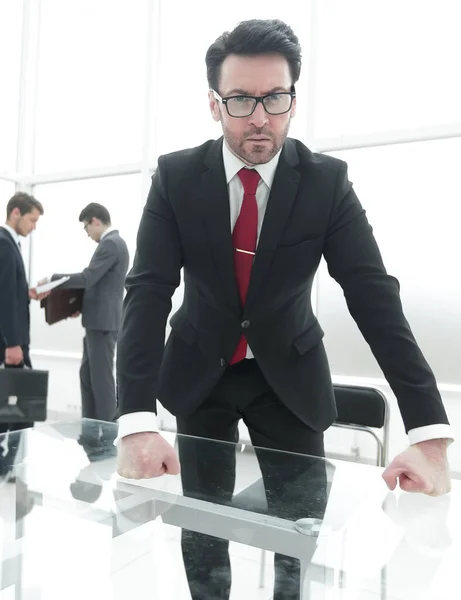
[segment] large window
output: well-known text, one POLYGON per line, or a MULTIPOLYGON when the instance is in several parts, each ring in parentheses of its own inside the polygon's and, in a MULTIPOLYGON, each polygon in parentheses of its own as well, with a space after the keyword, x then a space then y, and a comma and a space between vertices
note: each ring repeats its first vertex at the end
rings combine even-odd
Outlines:
MULTIPOLYGON (((455 139, 357 150, 334 153, 349 163, 349 176, 372 224, 388 272, 399 279, 404 310, 416 337, 441 383, 461 383, 459 363, 461 352, 461 280, 459 274, 459 259, 461 255, 461 238, 459 234, 459 200, 461 196, 458 167, 461 156, 461 139, 455 139)), ((318 317, 326 333, 326 345, 333 373, 343 375, 382 376, 376 362, 348 312, 341 289, 323 268, 319 278, 318 317)))
POLYGON ((22 0, 1 0, 0 5, 0 80, 1 84, 0 101, 0 172, 12 171, 16 165, 17 138, 21 53, 22 27, 22 0))
POLYGON ((124 163, 141 160, 143 133, 143 110, 144 104, 147 20, 147 0, 109 0, 66 2, 59 0, 42 0, 36 122, 36 172, 46 172, 124 163))
POLYGON ((322 0, 318 3, 318 62, 316 66, 316 136, 321 137, 336 137, 444 124, 461 120, 461 79, 460 75, 461 37, 458 32, 461 21, 461 3, 451 0, 432 2, 390 0, 380 3, 361 0, 322 0))
POLYGON ((8 202, 11 197, 15 192, 15 187, 13 183, 0 179, 0 224, 4 223, 6 216, 6 207, 8 202))

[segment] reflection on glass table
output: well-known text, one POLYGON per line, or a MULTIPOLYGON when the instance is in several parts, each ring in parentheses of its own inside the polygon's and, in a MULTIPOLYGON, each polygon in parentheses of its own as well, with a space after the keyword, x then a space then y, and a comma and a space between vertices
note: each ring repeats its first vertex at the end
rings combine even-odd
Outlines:
MULTIPOLYGON (((0 598, 17 598, 120 598, 135 594, 137 599, 221 598, 259 600, 301 598, 305 599, 428 600, 455 598, 457 568, 461 557, 460 485, 455 480, 452 494, 439 498, 388 492, 379 468, 164 433, 171 443, 183 448, 182 475, 139 481, 123 479, 116 474, 116 454, 106 445, 91 453, 79 444, 82 421, 40 425, 22 433, 14 468, 0 483, 0 598), (236 484, 233 492, 226 488, 226 474, 218 469, 220 459, 226 452, 235 455, 236 484), (283 556, 275 566, 284 573, 274 594, 274 553, 283 556), (197 486, 203 473, 213 473, 213 485, 197 486), (228 541, 232 579, 230 596, 226 595, 231 576, 225 567, 228 541), (190 596, 189 582, 195 583, 196 596, 190 596)), ((98 428, 105 434, 116 425, 85 420, 84 425, 98 428)))

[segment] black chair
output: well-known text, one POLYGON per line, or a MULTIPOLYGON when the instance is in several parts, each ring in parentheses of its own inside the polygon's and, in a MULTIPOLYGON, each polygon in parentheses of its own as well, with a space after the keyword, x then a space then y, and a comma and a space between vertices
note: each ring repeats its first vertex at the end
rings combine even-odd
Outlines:
POLYGON ((386 396, 379 389, 368 386, 334 384, 334 392, 338 415, 337 419, 332 426, 366 433, 375 439, 377 447, 376 465, 382 467, 386 466, 388 454, 389 434, 389 405, 386 396), (381 437, 377 434, 376 430, 381 430, 381 437))

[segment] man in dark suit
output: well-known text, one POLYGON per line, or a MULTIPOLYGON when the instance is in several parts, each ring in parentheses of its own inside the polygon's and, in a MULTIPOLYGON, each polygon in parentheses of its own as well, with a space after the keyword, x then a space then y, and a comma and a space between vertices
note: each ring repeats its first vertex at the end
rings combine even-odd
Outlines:
MULTIPOLYGON (((445 449, 452 435, 433 374, 416 343, 402 310, 397 280, 387 274, 365 213, 348 179, 346 164, 338 159, 313 153, 299 141, 287 137, 290 121, 296 110, 295 86, 302 66, 299 42, 290 27, 279 21, 248 21, 217 39, 206 54, 210 112, 222 126, 223 138, 195 148, 160 157, 139 229, 135 262, 129 277, 118 352, 119 474, 129 477, 152 477, 180 470, 174 451, 157 432, 155 418, 156 398, 177 417, 178 433, 236 441, 238 420, 244 419, 254 445, 319 456, 323 455, 323 432, 335 420, 336 412, 329 368, 322 340, 323 333, 310 304, 313 279, 323 254, 331 274, 343 288, 348 307, 396 395, 411 446, 390 464, 384 475, 389 486, 433 494, 441 494, 450 489, 445 449), (171 308, 171 298, 184 268, 184 302, 171 320, 172 331, 164 349, 165 324, 171 308)), ((194 536, 195 553, 191 551, 191 536, 183 534, 183 550, 193 598, 228 598, 231 583, 225 545, 194 536)), ((191 451, 192 441, 184 437, 189 453, 179 446, 184 491, 202 497, 214 493, 231 499, 234 482, 235 459, 224 452, 220 463, 191 451)), ((276 557, 275 599, 298 598, 295 566, 282 557, 276 557)), ((284 494, 289 476, 282 466, 267 476, 267 466, 260 465, 266 487, 272 483, 274 495, 284 494)))
MULTIPOLYGON (((30 299, 40 299, 35 289, 29 289, 21 249, 21 237, 26 237, 35 229, 40 216, 44 214, 43 207, 34 197, 22 192, 17 192, 9 201, 7 205, 7 219, 5 225, 0 228, 0 364, 7 368, 16 368, 31 367, 31 363, 29 351, 30 335, 30 324, 29 305, 30 299)), ((7 476, 13 466, 19 442, 19 436, 15 436, 15 442, 9 446, 8 453, 0 444, 0 478, 7 476)), ((0 434, 9 431, 14 431, 33 426, 33 423, 8 423, 0 422, 0 434)))
MULTIPOLYGON (((84 289, 82 316, 82 324, 85 329, 85 335, 83 343, 83 356, 80 371, 82 406, 82 414, 84 418, 106 421, 114 421, 116 414, 116 400, 114 376, 114 357, 117 335, 121 320, 125 279, 129 264, 129 254, 127 246, 117 230, 112 228, 110 215, 107 208, 97 203, 91 203, 83 209, 78 220, 84 224, 84 229, 88 236, 98 244, 88 267, 79 273, 69 275, 70 279, 60 286, 61 289, 84 289)), ((83 426, 82 435, 80 441, 90 455, 100 454, 104 455, 113 450, 113 428, 95 429, 94 424, 86 422, 83 426), (110 431, 109 439, 105 432, 110 431)), ((64 274, 54 274, 52 280, 62 278, 64 274)))

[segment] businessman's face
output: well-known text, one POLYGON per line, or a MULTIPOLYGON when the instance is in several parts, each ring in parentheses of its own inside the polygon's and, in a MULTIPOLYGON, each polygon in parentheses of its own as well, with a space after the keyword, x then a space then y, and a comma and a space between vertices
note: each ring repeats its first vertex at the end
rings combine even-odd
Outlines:
POLYGON ((15 209, 11 216, 14 222, 14 228, 18 234, 24 237, 28 236, 31 232, 35 230, 38 221, 40 217, 40 213, 37 209, 33 209, 31 212, 21 215, 19 209, 15 209))
POLYGON ((84 224, 84 229, 87 234, 92 240, 96 242, 100 242, 101 236, 104 230, 102 224, 100 220, 96 218, 92 218, 92 219, 84 224))
MULTIPOLYGON (((288 108, 291 101, 290 96, 277 94, 291 91, 292 81, 287 60, 281 54, 246 56, 230 55, 224 61, 221 67, 219 89, 215 91, 224 99, 234 96, 239 97, 226 104, 232 114, 245 112, 244 106, 252 108, 252 101, 244 96, 272 96, 266 102, 266 106, 272 113, 288 108)), ((295 117, 296 99, 292 102, 291 108, 282 114, 269 114, 259 101, 251 115, 242 117, 231 116, 225 106, 210 91, 209 96, 210 109, 214 119, 221 122, 224 136, 231 151, 249 165, 267 163, 275 156, 282 146, 287 136, 291 118, 295 117)))

